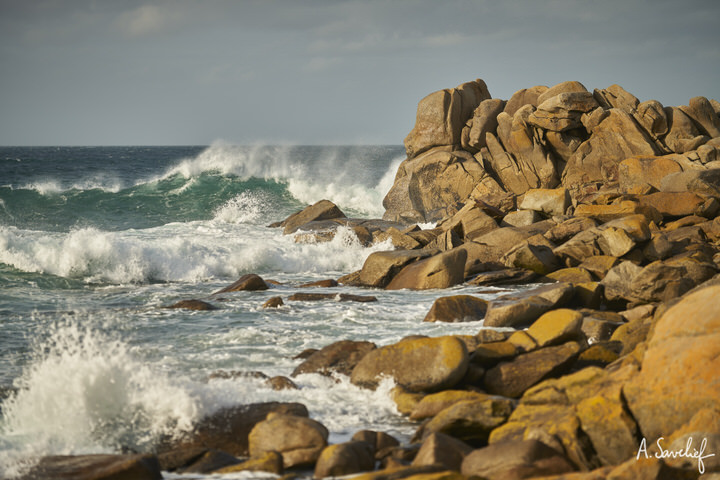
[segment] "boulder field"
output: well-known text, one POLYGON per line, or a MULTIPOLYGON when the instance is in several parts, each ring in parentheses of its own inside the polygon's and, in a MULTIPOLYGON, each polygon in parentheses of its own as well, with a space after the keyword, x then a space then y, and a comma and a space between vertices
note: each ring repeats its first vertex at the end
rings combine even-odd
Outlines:
MULTIPOLYGON (((483 80, 432 93, 419 102, 415 126, 404 141, 407 155, 384 202, 384 219, 348 219, 338 207, 325 199, 274 225, 301 243, 331 240, 339 228, 351 229, 363 245, 390 240, 395 249, 371 253, 360 270, 320 285, 339 289, 339 294, 304 294, 287 298, 274 297, 267 308, 291 308, 294 301, 375 301, 376 297, 343 294, 343 286, 378 289, 432 289, 439 294, 424 321, 458 322, 483 319, 486 327, 475 334, 432 338, 413 336, 379 347, 362 339, 350 339, 300 354, 293 374, 346 375, 358 387, 375 388, 384 376, 395 379, 392 395, 399 413, 418 423, 410 444, 403 445, 384 432, 360 431, 348 442, 328 446, 328 429, 308 417, 307 407, 293 403, 252 404, 225 409, 203 419, 187 437, 157 447, 156 455, 47 457, 28 478, 86 474, 107 470, 116 478, 160 478, 160 470, 188 473, 257 471, 330 477, 353 475, 362 480, 411 478, 415 480, 506 479, 720 479, 720 143, 720 102, 696 96, 686 106, 666 107, 653 100, 643 102, 617 85, 591 91, 574 81, 522 89, 506 100, 492 98, 483 80), (529 283, 534 287, 486 301, 470 295, 445 295, 443 289, 461 284, 481 286, 529 283)), ((204 300, 180 302, 171 307, 211 309, 216 294, 273 288, 273 282, 249 274, 204 300)), ((284 387, 293 388, 292 380, 282 377, 284 387)))

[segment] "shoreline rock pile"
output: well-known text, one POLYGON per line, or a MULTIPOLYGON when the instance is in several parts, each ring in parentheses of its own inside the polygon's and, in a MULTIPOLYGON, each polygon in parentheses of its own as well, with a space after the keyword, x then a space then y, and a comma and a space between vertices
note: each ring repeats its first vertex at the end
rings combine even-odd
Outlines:
MULTIPOLYGON (((438 290, 438 297, 424 321, 463 321, 484 319, 484 326, 511 328, 435 338, 412 336, 382 347, 355 338, 299 355, 302 360, 293 374, 347 375, 356 386, 374 389, 385 376, 395 380, 393 398, 400 413, 419 423, 411 445, 402 445, 386 433, 363 431, 344 444, 328 445, 326 428, 308 417, 307 408, 298 404, 254 404, 221 411, 201 421, 188 438, 158 447, 158 465, 164 470, 191 473, 251 471, 302 473, 320 478, 363 473, 358 479, 456 480, 473 477, 492 479, 691 479, 720 477, 720 206, 720 103, 697 96, 684 107, 664 107, 657 101, 642 102, 617 85, 591 92, 578 82, 519 90, 507 101, 491 98, 481 79, 431 94, 419 102, 416 125, 405 140, 407 155, 385 200, 384 220, 350 219, 326 199, 275 225, 299 241, 328 241, 342 228, 350 228, 364 245, 390 239, 396 249, 370 254, 361 269, 321 286, 438 290), (541 286, 486 301, 470 295, 444 296, 441 290, 462 283, 478 286, 542 282, 541 286), (422 230, 417 223, 437 222, 434 228, 422 230)), ((217 294, 230 295, 235 289, 272 289, 271 282, 248 275, 217 294)), ((146 457, 118 457, 137 471, 150 463, 146 457)), ((305 294, 290 301, 338 300, 338 295, 305 294)), ((40 465, 47 473, 53 458, 40 465)), ((275 296, 273 307, 285 303, 275 296)))

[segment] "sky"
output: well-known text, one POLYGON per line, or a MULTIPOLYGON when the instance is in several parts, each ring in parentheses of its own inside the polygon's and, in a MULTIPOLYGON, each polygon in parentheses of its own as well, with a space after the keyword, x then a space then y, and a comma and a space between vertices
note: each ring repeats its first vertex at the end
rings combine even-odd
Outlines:
POLYGON ((642 101, 653 99, 676 107, 699 95, 720 100, 720 0, 475 0, 147 0, 0 0, 0 145, 204 145, 219 141, 237 144, 400 144, 413 126, 418 101, 431 92, 481 78, 495 98, 507 99, 519 89, 577 79, 590 90, 619 84, 642 101))

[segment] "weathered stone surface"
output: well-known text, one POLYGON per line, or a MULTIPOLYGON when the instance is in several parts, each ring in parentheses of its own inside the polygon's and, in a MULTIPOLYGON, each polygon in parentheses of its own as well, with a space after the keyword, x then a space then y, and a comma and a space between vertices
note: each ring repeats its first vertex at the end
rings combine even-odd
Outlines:
POLYGON ((459 471, 464 457, 472 451, 472 447, 461 441, 443 433, 435 432, 426 437, 412 463, 413 466, 432 465, 438 464, 450 470, 459 471))
POLYGON ((668 120, 662 104, 654 99, 638 104, 635 117, 643 128, 654 138, 657 139, 668 132, 668 120))
POLYGON ((391 377, 399 385, 410 391, 433 391, 451 388, 461 380, 467 369, 469 361, 467 349, 464 343, 455 337, 446 337, 407 339, 394 344, 378 348, 365 355, 352 372, 351 379, 352 383, 363 387, 374 388, 383 376, 391 377))
POLYGON ((207 473, 216 471, 225 467, 239 464, 241 462, 237 457, 221 451, 215 450, 209 450, 191 464, 182 470, 182 473, 207 473))
POLYGON ((638 202, 628 200, 622 201, 616 204, 606 205, 592 205, 586 204, 580 205, 576 208, 575 215, 580 216, 587 216, 593 218, 602 222, 606 222, 627 216, 639 214, 645 216, 650 221, 654 221, 659 224, 662 220, 661 214, 653 207, 639 204, 638 202))
POLYGON ((375 462, 372 446, 366 442, 356 441, 352 441, 344 443, 332 445, 325 448, 320 455, 317 461, 314 473, 314 478, 337 477, 367 471, 374 470, 375 462))
POLYGON ((458 472, 449 471, 440 465, 406 466, 401 465, 388 466, 384 469, 373 472, 367 473, 353 477, 354 480, 399 480, 403 479, 410 480, 465 480, 458 472))
POLYGON ((669 130, 663 139, 664 143, 672 152, 679 153, 685 153, 696 149, 705 143, 710 139, 706 136, 701 134, 694 122, 679 108, 675 107, 667 107, 664 109, 669 125, 669 130))
POLYGON ((473 451, 465 457, 461 467, 462 474, 469 477, 476 476, 482 478, 501 479, 514 479, 531 478, 573 471, 573 467, 564 456, 538 440, 522 440, 517 441, 493 444, 487 447, 473 451))
POLYGON ((459 145, 461 141, 461 133, 465 124, 482 101, 491 98, 486 85, 483 81, 479 79, 473 82, 464 83, 455 88, 442 90, 432 93, 421 100, 418 104, 416 120, 413 130, 409 133, 404 142, 408 158, 412 158, 434 146, 451 145, 459 145))
POLYGON ((566 309, 557 309, 545 313, 528 328, 527 332, 535 341, 539 347, 555 345, 581 337, 581 331, 583 315, 577 311, 566 309))
POLYGON ((462 148, 475 153, 485 146, 486 133, 496 131, 498 125, 497 116, 502 112, 505 105, 505 101, 498 99, 486 99, 476 108, 471 119, 470 119, 462 130, 461 139, 462 148))
POLYGON ((615 257, 620 257, 631 251, 636 245, 635 241, 624 229, 611 227, 603 229, 597 239, 597 244, 606 256, 615 257))
POLYGON ((663 178, 671 174, 681 172, 682 168, 678 163, 669 156, 636 156, 625 159, 619 163, 619 183, 621 191, 627 193, 639 193, 644 186, 650 186, 658 190, 661 190, 661 183, 663 178))
POLYGON ((720 396, 720 381, 715 373, 720 367, 720 311, 717 307, 717 299, 720 294, 720 286, 710 286, 690 294, 668 310, 658 321, 642 362, 640 374, 626 385, 623 391, 629 407, 644 436, 649 439, 655 439, 673 432, 689 421, 698 409, 717 407, 717 400, 720 396))
POLYGON ((222 468, 212 473, 223 474, 241 472, 266 472, 278 475, 282 475, 283 471, 283 462, 282 455, 275 451, 271 451, 257 457, 249 459, 241 463, 222 468))
POLYGON ((265 302, 263 303, 262 308, 278 308, 284 305, 284 303, 281 297, 279 296, 274 296, 276 297, 272 297, 265 302))
POLYGON ((338 218, 346 218, 345 214, 334 204, 327 200, 321 200, 302 210, 291 215, 280 223, 280 226, 284 227, 283 234, 289 234, 294 233, 303 225, 313 221, 326 220, 338 218))
POLYGON ((547 100, 564 93, 583 92, 587 92, 586 87, 581 83, 577 81, 566 81, 557 84, 549 88, 542 93, 538 97, 538 104, 541 104, 547 100))
POLYGON ((164 308, 173 309, 184 309, 200 311, 208 311, 217 310, 217 307, 207 302, 195 299, 188 300, 182 300, 176 303, 164 308))
POLYGON ((529 189, 524 195, 519 205, 520 209, 532 210, 544 213, 548 215, 564 215, 570 204, 570 197, 567 190, 563 187, 555 189, 529 189))
POLYGON ((404 161, 399 168, 393 185, 383 201, 386 211, 382 218, 386 220, 408 222, 433 222, 455 213, 474 191, 477 185, 490 178, 482 164, 468 152, 447 147, 436 147, 414 158, 404 161))
POLYGON ((432 252, 424 251, 417 251, 400 250, 396 251, 386 251, 374 252, 368 256, 358 277, 358 282, 362 285, 372 287, 384 287, 391 281, 394 276, 410 263, 429 256, 432 252))
POLYGON ((377 298, 374 296, 365 296, 341 293, 325 293, 303 292, 296 292, 288 297, 288 301, 299 301, 310 302, 328 300, 332 300, 342 302, 347 301, 351 301, 363 303, 372 302, 376 302, 377 298))
POLYGON ((486 272, 475 275, 472 279, 467 282, 468 284, 482 286, 497 286, 504 285, 525 284, 531 282, 537 278, 537 274, 531 271, 513 268, 486 272))
POLYGON ((560 265, 558 260, 550 246, 534 244, 528 240, 521 243, 506 254, 502 259, 505 266, 513 268, 519 268, 532 271, 540 275, 545 275, 557 269, 560 265))
POLYGON ((325 280, 321 280, 303 284, 299 285, 298 289, 299 288, 307 288, 314 287, 327 288, 338 287, 338 282, 333 279, 327 279, 325 280))
POLYGON ((240 277, 236 282, 214 293, 226 293, 236 291, 256 291, 265 290, 269 288, 266 282, 259 276, 255 274, 247 274, 240 277))
POLYGON ((579 233, 593 228, 597 226, 597 222, 591 218, 587 217, 571 217, 558 224, 548 230, 544 235, 548 240, 557 244, 563 243, 579 233))
POLYGON ((639 267, 629 262, 623 262, 609 271, 601 283, 605 286, 605 296, 610 300, 621 298, 631 301, 647 303, 667 301, 679 296, 691 289, 694 285, 692 279, 687 277, 687 269, 683 266, 670 264, 660 261, 656 261, 644 267, 639 267))
POLYGON ((301 374, 314 373, 318 373, 324 375, 330 375, 335 372, 350 376, 353 369, 362 358, 369 352, 376 348, 375 343, 364 341, 359 341, 343 340, 331 344, 317 351, 311 355, 292 372, 293 377, 301 374))
POLYGON ((592 94, 586 91, 578 92, 565 92, 548 98, 538 105, 537 109, 528 117, 528 123, 543 129, 558 132, 574 129, 582 127, 581 118, 582 114, 595 109, 599 106, 592 94))
POLYGON ((519 227, 530 225, 539 221, 543 218, 541 216, 537 211, 531 210, 521 210, 519 211, 511 212, 506 215, 501 222, 501 226, 504 227, 510 226, 519 227))
POLYGON ((515 92, 505 105, 504 112, 511 117, 522 107, 529 104, 537 108, 538 104, 538 97, 548 90, 548 86, 535 86, 527 89, 522 89, 515 92))
POLYGON ((362 430, 355 433, 352 438, 353 441, 365 442, 371 446, 376 456, 386 449, 399 446, 400 442, 392 436, 384 432, 367 430, 362 430))
POLYGON ((23 476, 22 480, 72 479, 93 480, 159 480, 163 478, 158 461, 156 456, 139 454, 131 455, 121 455, 97 454, 95 455, 61 456, 50 456, 41 458, 38 464, 27 474, 23 476))
POLYGON ((562 184, 572 192, 572 188, 593 181, 618 182, 618 163, 629 157, 639 155, 656 155, 660 152, 630 115, 618 109, 614 108, 608 111, 608 115, 593 129, 591 137, 581 145, 570 159, 562 175, 562 184))
POLYGON ((267 419, 255 425, 248 437, 250 457, 257 457, 271 451, 276 451, 282 455, 284 468, 313 465, 327 445, 328 431, 322 424, 306 417, 273 413, 268 415, 267 419))
POLYGON ((308 416, 308 411, 304 405, 297 403, 268 402, 224 408, 200 420, 191 433, 177 441, 172 445, 159 449, 164 452, 173 449, 195 449, 200 448, 221 450, 239 457, 248 456, 248 435, 257 423, 262 422, 271 413, 286 414, 298 416, 308 416))
POLYGON ((640 196, 639 198, 640 204, 653 207, 665 217, 676 217, 692 215, 700 212, 706 199, 692 192, 681 192, 675 193, 661 192, 640 196))
POLYGON ((720 119, 714 110, 710 102, 707 98, 699 96, 691 98, 688 106, 680 106, 679 109, 694 121, 699 128, 701 134, 708 136, 710 138, 720 137, 720 119))
POLYGON ((568 342, 560 346, 547 347, 517 356, 514 360, 500 364, 488 370, 484 379, 485 390, 491 393, 515 398, 519 397, 529 388, 544 379, 565 373, 576 359, 581 350, 577 342, 568 342))
POLYGON ((470 443, 486 443, 492 430, 505 422, 512 412, 514 407, 513 401, 507 398, 491 397, 483 400, 466 400, 455 403, 440 412, 420 429, 416 435, 425 438, 433 433, 443 433, 470 443))
POLYGON ((498 228, 496 221, 484 211, 484 205, 474 200, 470 200, 463 206, 464 207, 442 225, 443 230, 447 231, 451 230, 456 232, 460 238, 467 240, 472 240, 493 230, 498 228))
POLYGON ((537 288, 521 293, 503 296, 489 302, 484 322, 485 326, 501 327, 512 326, 519 326, 531 323, 549 310, 562 306, 572 298, 573 292, 572 284, 556 284, 537 288))
POLYGON ((481 320, 484 316, 487 309, 487 301, 480 298, 468 295, 454 295, 456 296, 443 297, 437 298, 423 321, 428 322, 460 322, 481 320))
POLYGON ((401 270, 390 282, 385 288, 389 290, 406 289, 415 289, 419 290, 441 288, 446 288, 463 283, 467 252, 463 249, 458 248, 438 254, 429 258, 412 263, 401 270))
POLYGON ((547 278, 560 282, 576 284, 585 284, 593 281, 590 272, 580 267, 570 267, 557 270, 547 275, 547 278))
POLYGON ((414 407, 410 415, 410 420, 423 420, 427 418, 433 417, 445 409, 461 401, 473 400, 474 401, 482 401, 489 398, 488 394, 464 390, 446 390, 424 396, 414 407))
POLYGON ((663 177, 660 186, 660 190, 664 192, 692 192, 703 195, 720 196, 720 170, 719 168, 704 170, 691 170, 673 174, 663 177))

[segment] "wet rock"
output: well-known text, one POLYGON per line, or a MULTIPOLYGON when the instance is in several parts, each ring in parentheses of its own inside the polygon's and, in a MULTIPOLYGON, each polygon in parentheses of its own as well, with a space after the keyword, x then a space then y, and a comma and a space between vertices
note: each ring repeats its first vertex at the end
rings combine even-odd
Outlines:
POLYGON ((281 297, 279 296, 274 296, 276 297, 272 297, 265 302, 262 306, 262 308, 278 308, 284 305, 284 303, 281 297))
POLYGON ((317 461, 313 478, 337 477, 367 471, 373 470, 375 465, 375 459, 371 445, 365 442, 357 441, 343 443, 329 446, 324 449, 317 461))
POLYGON ((563 283, 541 287, 520 293, 503 296, 489 302, 484 322, 485 326, 501 327, 512 326, 528 325, 538 318, 544 313, 554 308, 564 306, 572 298, 574 289, 572 285, 563 283))
POLYGON ((325 280, 321 280, 300 285, 299 288, 305 288, 314 287, 327 288, 338 287, 338 282, 333 279, 327 279, 325 280))
POLYGON ((665 312, 655 325, 654 332, 644 356, 640 373, 623 388, 629 407, 643 434, 648 438, 658 438, 676 430, 689 421, 698 410, 715 407, 720 396, 720 386, 714 374, 720 366, 720 311, 716 307, 720 286, 712 286, 693 292, 665 312))
POLYGON ((565 457, 552 448, 537 440, 518 441, 494 444, 484 448, 473 451, 465 457, 461 467, 462 474, 466 476, 476 476, 482 478, 522 479, 569 472, 575 470, 565 457))
POLYGON ((50 456, 41 458, 38 464, 27 474, 23 476, 22 480, 42 480, 54 478, 80 479, 87 480, 102 480, 111 478, 115 480, 159 480, 163 478, 157 458, 153 455, 120 455, 99 454, 95 455, 61 456, 50 456))
POLYGON ((438 254, 429 258, 412 263, 401 270, 390 282, 385 288, 390 290, 407 289, 414 289, 419 290, 439 288, 447 288, 464 282, 465 265, 467 257, 467 251, 457 248, 452 250, 438 254))
POLYGON ((200 311, 210 311, 219 309, 210 303, 195 299, 191 299, 189 300, 182 300, 176 303, 164 308, 173 309, 184 309, 200 311))
POLYGON ((255 274, 247 274, 242 276, 234 283, 214 293, 217 294, 238 291, 255 291, 266 290, 269 288, 266 282, 259 276, 255 274))
POLYGON ((392 377, 396 383, 410 391, 433 391, 451 388, 460 381, 466 372, 469 361, 467 350, 463 342, 454 337, 446 337, 409 339, 373 350, 363 357, 353 370, 351 380, 353 384, 369 388, 375 388, 383 375, 392 377))
POLYGON ((332 300, 341 302, 350 301, 364 303, 377 301, 376 296, 365 296, 340 293, 337 294, 333 293, 317 293, 297 292, 288 297, 288 301, 301 301, 308 302, 328 300, 332 300))
POLYGON ((288 378, 284 376, 275 376, 267 379, 266 384, 274 390, 298 390, 298 386, 294 382, 288 378))
POLYGON ((274 451, 269 451, 255 458, 251 458, 241 463, 222 468, 213 472, 217 474, 224 474, 242 472, 265 472, 272 473, 276 475, 282 475, 284 471, 282 455, 274 451))
POLYGON ((301 374, 314 373, 318 373, 324 375, 330 375, 335 372, 349 376, 359 361, 368 353, 376 348, 375 343, 364 341, 359 341, 343 340, 331 344, 313 353, 291 373, 293 377, 301 374))
POLYGON ((413 466, 432 465, 438 464, 450 470, 459 471, 463 460, 467 454, 473 450, 471 446, 453 437, 437 432, 427 436, 423 442, 415 458, 412 463, 413 466))
POLYGON ((182 473, 210 473, 228 466, 236 465, 242 462, 235 456, 216 450, 208 450, 200 457, 185 468, 182 469, 182 473))
POLYGON ((414 437, 425 439, 433 433, 443 433, 471 444, 486 444, 491 431, 505 422, 512 412, 515 404, 511 399, 496 397, 492 397, 482 400, 466 400, 458 402, 444 409, 420 428, 414 437))
POLYGON ((309 418, 283 414, 269 414, 267 419, 255 425, 248 437, 250 456, 256 457, 271 451, 276 451, 282 455, 284 468, 289 468, 303 466, 310 466, 314 464, 327 444, 328 431, 322 424, 309 418))
POLYGON ((346 218, 345 214, 334 204, 327 200, 321 200, 302 210, 291 215, 277 225, 284 228, 283 233, 288 234, 294 233, 304 225, 310 222, 322 220, 327 220, 339 218, 346 218))
POLYGON ((426 251, 404 250, 397 251, 387 251, 375 252, 369 255, 364 264, 358 278, 358 283, 365 286, 383 288, 406 266, 411 263, 430 256, 432 252, 426 251))
POLYGON ((562 345, 544 348, 520 355, 511 361, 502 363, 488 370, 484 379, 485 390, 490 393, 516 398, 521 396, 528 388, 538 383, 546 378, 553 377, 566 373, 581 351, 581 347, 575 342, 568 342, 562 345))
POLYGON ((481 320, 484 316, 487 309, 488 302, 480 298, 469 295, 456 295, 448 297, 441 297, 435 300, 430 310, 423 321, 428 322, 460 322, 481 320))

